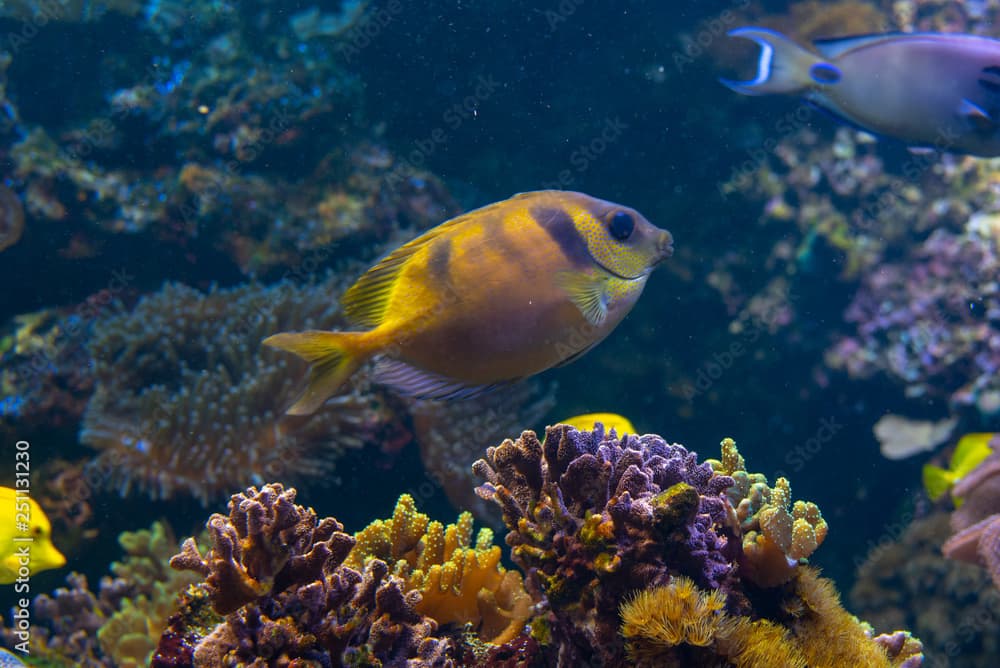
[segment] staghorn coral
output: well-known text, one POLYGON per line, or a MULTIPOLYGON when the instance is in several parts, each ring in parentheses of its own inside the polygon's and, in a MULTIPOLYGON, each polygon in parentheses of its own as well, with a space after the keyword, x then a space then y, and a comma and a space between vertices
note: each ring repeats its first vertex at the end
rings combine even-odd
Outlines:
POLYGON ((433 636, 438 624, 416 610, 421 594, 407 589, 402 579, 390 573, 388 565, 380 559, 369 559, 361 572, 343 564, 356 542, 334 518, 317 519, 313 511, 294 504, 296 492, 273 483, 232 496, 229 517, 214 514, 207 524, 213 546, 204 557, 191 540, 185 541, 182 552, 170 561, 175 568, 193 570, 206 578, 204 583, 189 591, 162 638, 152 666, 187 665, 214 666, 258 660, 256 665, 283 666, 294 660, 307 665, 399 665, 413 658, 413 665, 443 665, 448 643, 433 636), (227 613, 224 620, 204 610, 209 603, 216 613, 227 613))
POLYGON ((817 506, 810 502, 797 501, 792 505, 790 483, 784 478, 778 478, 773 487, 768 486, 765 475, 747 473, 744 461, 731 438, 722 440, 722 459, 707 461, 718 474, 730 477, 736 482, 725 491, 739 519, 744 547, 740 575, 765 588, 784 583, 793 576, 796 564, 810 556, 825 539, 828 528, 817 506))
POLYGON ((301 372, 293 362, 259 345, 264 336, 287 329, 332 328, 341 322, 336 299, 340 282, 333 278, 300 289, 285 281, 269 288, 250 286, 202 293, 180 285, 167 285, 161 292, 141 300, 132 312, 99 321, 89 343, 98 386, 86 410, 80 439, 101 451, 92 466, 124 495, 134 487, 158 499, 180 494, 192 495, 204 504, 227 489, 275 476, 317 476, 329 471, 339 452, 379 441, 403 429, 391 398, 371 388, 362 373, 323 410, 307 418, 283 415, 296 393, 301 372))
MULTIPOLYGON (((103 576, 96 594, 89 589, 87 577, 75 572, 66 577, 67 587, 59 588, 51 595, 41 594, 34 599, 30 643, 31 654, 57 666, 82 666, 86 668, 124 668, 149 665, 149 658, 156 645, 156 639, 166 627, 167 619, 174 609, 178 595, 198 579, 191 574, 174 571, 168 567, 169 556, 177 551, 178 545, 169 526, 156 521, 150 529, 122 533, 117 540, 125 553, 123 560, 110 564, 113 577, 103 576)), ((0 638, 11 647, 14 641, 14 632, 0 627, 0 638)))
POLYGON ((948 513, 939 512, 899 527, 898 537, 880 543, 859 566, 856 580, 849 597, 852 609, 869 622, 879 631, 901 628, 909 629, 922 640, 928 665, 959 665, 948 661, 961 660, 961 665, 971 668, 986 668, 995 665, 1000 648, 1000 593, 991 584, 989 576, 979 567, 945 558, 940 551, 940 546, 950 533, 948 513))
POLYGON ((441 626, 471 624, 480 638, 495 645, 505 644, 520 634, 530 614, 533 602, 525 591, 519 573, 505 570, 500 564, 501 548, 493 544, 493 531, 487 528, 480 529, 474 546, 470 546, 472 537, 472 514, 463 511, 456 523, 446 526, 417 511, 412 496, 404 494, 399 499, 391 519, 375 521, 354 536, 357 542, 344 564, 360 571, 370 559, 383 560, 393 573, 403 581, 407 590, 418 591, 421 597, 415 608, 417 612, 433 619, 441 626))
POLYGON ((942 551, 946 557, 985 566, 995 586, 1000 591, 1000 452, 994 452, 985 459, 973 470, 957 481, 950 493, 958 506, 951 516, 951 527, 954 534, 942 545, 942 551))
POLYGON ((708 587, 732 588, 735 577, 733 563, 740 545, 729 521, 723 491, 734 481, 716 474, 680 445, 670 445, 655 435, 618 439, 606 435, 601 427, 584 433, 561 424, 547 429, 543 444, 528 430, 515 442, 508 439, 474 464, 475 473, 486 482, 476 490, 482 497, 495 501, 502 510, 514 561, 526 572, 529 590, 546 599, 550 612, 543 622, 564 663, 592 656, 611 665, 624 659, 624 646, 617 632, 617 605, 628 592, 668 583, 673 574, 683 574, 708 587))

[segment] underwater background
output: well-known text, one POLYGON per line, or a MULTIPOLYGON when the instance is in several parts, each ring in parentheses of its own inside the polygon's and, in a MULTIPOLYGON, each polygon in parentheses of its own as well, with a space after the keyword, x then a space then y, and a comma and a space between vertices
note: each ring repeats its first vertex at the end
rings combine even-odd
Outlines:
MULTIPOLYGON (((988 567, 943 556, 959 495, 930 496, 921 481, 925 463, 945 467, 963 435, 1000 432, 1000 164, 997 159, 916 153, 837 123, 793 97, 740 97, 717 82, 720 76, 751 76, 757 52, 725 32, 746 24, 767 26, 800 40, 878 32, 926 30, 1000 36, 994 0, 510 2, 370 0, 0 2, 0 437, 0 485, 15 487, 15 454, 30 447, 30 490, 51 522, 51 537, 67 565, 30 575, 30 592, 0 584, 3 646, 15 650, 21 598, 31 597, 31 653, 14 652, 27 665, 102 665, 443 665, 581 665, 588 642, 612 648, 588 665, 715 665, 803 665, 799 653, 775 659, 785 636, 746 631, 770 662, 727 646, 737 622, 703 643, 681 633, 670 642, 617 637, 621 606, 637 590, 601 584, 604 570, 654 568, 630 551, 613 566, 615 539, 586 523, 594 513, 564 484, 582 551, 546 553, 547 539, 520 527, 497 487, 532 496, 524 479, 504 475, 505 462, 531 460, 531 439, 509 443, 505 461, 486 449, 582 413, 613 412, 686 452, 650 439, 644 448, 685 463, 683 478, 697 510, 713 540, 784 546, 758 512, 782 517, 788 546, 806 525, 812 549, 785 546, 777 575, 658 564, 678 593, 684 573, 704 592, 688 616, 721 614, 709 590, 728 592, 728 615, 779 624, 802 645, 832 632, 833 623, 804 631, 788 597, 819 615, 812 589, 834 598, 804 561, 834 583, 846 611, 873 625, 875 635, 907 631, 923 643, 924 666, 1000 666, 1000 537, 988 567), (417 402, 375 382, 366 369, 314 416, 283 416, 299 388, 306 365, 259 342, 278 331, 348 328, 337 299, 380 256, 463 211, 541 189, 574 190, 634 208, 674 237, 674 255, 651 276, 635 308, 610 337, 580 359, 493 394, 465 401, 417 402), (425 601, 388 629, 352 617, 322 653, 284 625, 285 638, 226 653, 153 657, 171 618, 179 647, 199 637, 177 618, 200 608, 176 598, 197 581, 220 626, 247 606, 262 606, 232 636, 260 634, 289 555, 308 563, 312 541, 335 554, 370 522, 396 520, 355 539, 425 601), (226 505, 237 494, 260 512, 295 520, 257 559, 287 551, 264 578, 246 564, 237 596, 207 555, 238 534, 248 555, 253 537, 221 526, 250 526, 226 505), (435 530, 446 554, 476 549, 483 578, 461 604, 437 600, 412 572, 431 567, 393 547, 405 515, 425 555, 435 530), (728 492, 697 476, 689 450, 712 476, 736 480, 728 492), (198 540, 179 571, 166 564, 189 535, 198 540), (474 542, 466 510, 491 531, 474 542), (705 501, 727 498, 738 518, 705 501), (499 613, 487 616, 481 587, 499 613)), ((910 636, 885 639, 884 665, 915 665, 910 636)), ((552 432, 580 457, 609 438, 601 429, 586 437, 552 432)), ((670 505, 656 465, 645 462, 644 495, 670 505)), ((353 551, 335 566, 373 582, 371 561, 353 551)), ((1000 513, 1000 488, 985 481, 976 506, 1000 513)), ((529 510, 554 488, 538 481, 529 510)), ((846 658, 808 659, 809 665, 845 665, 846 658)), ((674 532, 646 540, 672 547, 674 532)), ((340 609, 367 610, 350 596, 340 609)))

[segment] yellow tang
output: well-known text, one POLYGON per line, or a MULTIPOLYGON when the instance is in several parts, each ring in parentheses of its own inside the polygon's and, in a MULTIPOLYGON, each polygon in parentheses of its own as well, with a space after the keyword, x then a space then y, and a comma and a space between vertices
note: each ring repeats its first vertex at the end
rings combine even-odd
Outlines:
POLYGON ((566 424, 580 431, 588 431, 592 430, 597 422, 603 423, 606 431, 614 429, 617 435, 621 436, 627 433, 635 435, 637 432, 635 428, 627 418, 621 415, 613 413, 591 413, 571 417, 560 421, 561 424, 566 424))
POLYGON ((31 574, 64 566, 67 560, 50 542, 51 527, 50 522, 41 507, 29 496, 17 494, 14 489, 0 486, 0 584, 10 584, 16 582, 20 567, 27 566, 31 574), (32 538, 31 542, 14 538, 32 538))
MULTIPOLYGON (((949 468, 945 469, 936 465, 926 464, 923 468, 923 481, 925 489, 932 500, 937 500, 951 489, 955 483, 974 469, 994 451, 990 444, 997 434, 993 433, 972 433, 964 436, 959 440, 949 462, 949 468)), ((961 499, 955 499, 956 506, 961 506, 961 499)))
POLYGON ((368 358, 380 356, 375 379, 413 396, 438 399, 470 396, 496 385, 513 382, 575 359, 606 337, 632 309, 654 267, 672 255, 672 235, 654 226, 633 209, 574 192, 542 191, 521 194, 449 220, 389 254, 360 278, 344 295, 341 302, 350 321, 368 331, 279 333, 264 340, 265 344, 294 353, 311 363, 306 391, 288 411, 292 414, 312 414, 368 358))

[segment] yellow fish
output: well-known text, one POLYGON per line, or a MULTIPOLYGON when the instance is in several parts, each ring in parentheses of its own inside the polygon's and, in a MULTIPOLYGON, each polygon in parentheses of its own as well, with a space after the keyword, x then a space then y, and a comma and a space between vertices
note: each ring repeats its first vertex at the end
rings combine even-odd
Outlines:
MULTIPOLYGON (((951 489, 957 481, 973 470, 995 450, 989 444, 998 435, 994 433, 972 433, 964 436, 960 439, 951 457, 948 469, 927 463, 923 468, 923 484, 928 494, 932 500, 937 500, 951 489)), ((956 507, 961 505, 961 499, 955 498, 956 507)))
POLYGON ((350 322, 368 331, 279 333, 264 340, 265 344, 294 353, 311 363, 305 392, 287 412, 301 415, 313 413, 369 358, 379 356, 375 379, 412 396, 437 399, 468 397, 498 385, 513 382, 576 359, 607 336, 633 308, 653 268, 672 255, 672 236, 632 209, 579 193, 559 191, 540 191, 520 194, 442 223, 388 255, 362 276, 344 295, 341 303, 350 322))
POLYGON ((64 566, 67 560, 50 542, 51 527, 50 522, 41 507, 29 496, 17 495, 14 489, 0 486, 0 584, 12 584, 18 579, 20 567, 27 566, 31 574, 64 566), (14 539, 30 537, 31 541, 16 540, 14 539))
POLYGON ((633 435, 638 433, 630 421, 625 417, 618 414, 610 413, 591 413, 571 417, 560 421, 561 424, 566 424, 580 431, 589 431, 593 429, 596 422, 601 422, 604 426, 606 431, 614 429, 617 435, 621 436, 627 433, 633 435))

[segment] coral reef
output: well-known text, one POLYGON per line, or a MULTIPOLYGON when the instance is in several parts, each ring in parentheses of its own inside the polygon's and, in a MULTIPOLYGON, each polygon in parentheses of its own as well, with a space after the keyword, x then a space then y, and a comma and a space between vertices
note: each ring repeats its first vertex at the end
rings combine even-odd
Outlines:
MULTIPOLYGON (((229 517, 214 514, 207 524, 213 546, 203 558, 193 541, 185 541, 182 552, 170 561, 175 568, 193 570, 206 578, 204 583, 187 594, 184 604, 161 639, 153 666, 179 665, 213 666, 264 658, 267 666, 287 665, 291 661, 311 661, 321 665, 397 665, 415 658, 430 662, 448 650, 448 643, 434 636, 439 624, 416 610, 422 599, 420 592, 409 588, 380 558, 368 558, 361 571, 344 564, 357 543, 334 518, 318 519, 313 511, 294 504, 296 492, 276 484, 232 496, 229 517), (206 602, 218 615, 205 614, 206 602)), ((391 546, 392 525, 400 533, 392 538, 409 542, 416 533, 412 524, 401 520, 408 504, 402 501, 390 529, 383 536, 391 546)), ((373 529, 364 536, 376 542, 379 529, 373 529)), ((415 513, 407 517, 427 529, 428 521, 420 522, 415 513)), ((456 527, 452 527, 452 541, 456 540, 456 527)))
POLYGON ((464 511, 456 523, 446 526, 417 511, 412 496, 402 495, 390 520, 377 520, 355 535, 356 543, 344 564, 360 571, 372 559, 379 559, 387 564, 392 574, 402 580, 407 591, 419 591, 420 599, 415 608, 417 612, 433 619, 441 626, 470 624, 486 642, 501 645, 519 635, 530 614, 533 602, 523 588, 521 575, 500 566, 501 548, 493 544, 493 531, 487 528, 480 529, 473 548, 469 546, 472 536, 472 514, 464 511))
POLYGON ((945 557, 983 565, 990 575, 996 588, 1000 591, 1000 452, 994 452, 981 462, 977 467, 957 481, 950 492, 957 505, 951 516, 951 527, 954 534, 941 546, 945 557))
MULTIPOLYGON (((119 543, 125 553, 123 561, 111 563, 112 577, 103 577, 96 595, 89 589, 86 577, 75 572, 66 577, 67 587, 58 589, 50 596, 43 593, 34 599, 30 640, 31 654, 55 666, 82 666, 86 668, 131 668, 148 665, 158 637, 166 627, 167 618, 175 608, 177 595, 198 579, 193 574, 176 572, 168 567, 169 557, 178 550, 178 545, 169 526, 156 521, 150 529, 124 533, 119 536, 119 543)), ((12 629, 0 628, 0 640, 12 647, 15 640, 12 629)))
POLYGON ((103 472, 102 478, 126 495, 133 487, 159 499, 182 493, 206 503, 230 489, 276 476, 318 476, 328 471, 342 450, 390 440, 392 434, 403 429, 392 399, 371 388, 364 374, 359 374, 348 388, 316 415, 304 418, 283 415, 298 390, 296 386, 302 372, 293 362, 259 345, 264 336, 287 329, 332 328, 341 323, 337 303, 340 282, 333 278, 299 290, 286 281, 268 288, 249 286, 203 293, 174 283, 139 302, 132 312, 99 321, 88 344, 98 387, 89 402, 80 436, 82 442, 101 451, 91 466, 103 472))
POLYGON ((903 386, 908 397, 945 396, 956 407, 972 405, 985 417, 1000 412, 1000 298, 1000 233, 992 228, 976 229, 981 221, 972 217, 964 235, 938 230, 920 245, 906 263, 886 264, 866 276, 845 317, 857 326, 857 334, 840 340, 827 357, 829 364, 859 378, 879 373, 888 375, 903 386))
POLYGON ((989 576, 978 566, 947 559, 940 553, 940 546, 950 533, 948 513, 939 512, 900 527, 899 534, 891 533, 868 556, 859 567, 856 582, 850 592, 849 599, 853 610, 880 631, 901 628, 909 629, 922 640, 928 665, 960 665, 972 668, 985 668, 995 665, 1000 648, 1000 593, 991 584, 989 576))
POLYGON ((825 539, 828 528, 817 506, 811 502, 797 501, 792 505, 790 485, 786 478, 778 478, 772 488, 762 474, 747 473, 744 460, 732 439, 722 440, 722 459, 708 461, 717 474, 730 477, 734 482, 725 492, 739 520, 742 533, 742 551, 741 575, 760 586, 769 587, 784 583, 794 575, 797 564, 811 555, 825 539))
POLYGON ((736 668, 753 668, 764 665, 785 666, 836 666, 847 665, 912 667, 922 665, 923 657, 921 643, 905 632, 873 639, 867 628, 842 608, 832 582, 819 577, 813 569, 805 568, 797 572, 795 587, 782 603, 786 627, 767 619, 734 616, 725 612, 726 600, 721 591, 706 592, 698 589, 690 579, 680 576, 667 585, 644 590, 622 605, 622 633, 628 644, 629 656, 637 666, 714 666, 720 657, 736 668))
POLYGON ((547 601, 551 613, 546 621, 562 662, 592 655, 612 664, 623 659, 624 648, 618 633, 617 604, 628 592, 669 584, 672 575, 685 575, 701 586, 732 594, 731 605, 736 609, 748 604, 737 591, 736 563, 740 554, 739 524, 723 492, 735 483, 732 477, 717 474, 680 445, 670 445, 655 435, 611 438, 600 428, 582 433, 564 425, 548 428, 542 444, 531 431, 488 450, 486 458, 476 462, 473 469, 485 482, 476 492, 501 506, 514 561, 526 572, 529 590, 547 601))

